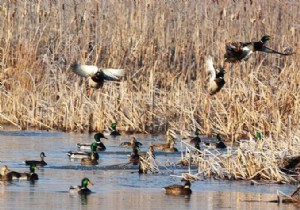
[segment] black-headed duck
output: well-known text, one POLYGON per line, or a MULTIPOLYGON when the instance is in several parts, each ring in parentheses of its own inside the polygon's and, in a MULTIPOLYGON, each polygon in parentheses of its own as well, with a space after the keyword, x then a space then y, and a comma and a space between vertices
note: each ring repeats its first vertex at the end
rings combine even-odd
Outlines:
POLYGON ((184 185, 178 185, 176 184, 165 187, 164 186, 165 192, 165 193, 169 195, 190 195, 192 192, 191 187, 190 189, 191 185, 190 181, 186 180, 184 185))
POLYGON ((45 153, 43 152, 41 152, 40 155, 41 160, 37 161, 39 160, 25 160, 25 164, 28 165, 29 165, 44 166, 48 164, 44 161, 44 157, 46 157, 45 153))
POLYGON ((125 74, 125 70, 123 69, 104 68, 100 68, 94 65, 82 65, 77 63, 73 63, 71 66, 72 71, 78 75, 82 77, 88 78, 88 95, 89 95, 93 94, 90 88, 93 88, 98 89, 103 87, 105 81, 120 81, 120 78, 124 76, 125 74))
POLYGON ((93 185, 93 183, 87 178, 83 178, 81 182, 81 185, 75 186, 70 186, 69 191, 72 194, 76 194, 87 195, 93 192, 91 190, 86 187, 89 185, 93 185))

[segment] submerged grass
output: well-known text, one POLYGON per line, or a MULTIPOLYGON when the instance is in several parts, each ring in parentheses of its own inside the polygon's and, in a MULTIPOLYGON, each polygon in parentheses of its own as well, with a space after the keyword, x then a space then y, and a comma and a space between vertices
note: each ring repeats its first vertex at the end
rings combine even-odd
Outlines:
POLYGON ((170 128, 185 136, 187 130, 193 130, 199 126, 203 133, 219 132, 230 137, 240 133, 254 134, 257 130, 279 141, 281 136, 289 138, 299 132, 299 80, 298 72, 300 59, 297 54, 287 57, 268 54, 256 54, 245 64, 231 66, 225 75, 226 85, 215 97, 207 98, 206 84, 208 79, 205 72, 204 61, 205 56, 213 55, 216 64, 222 64, 225 42, 234 40, 243 41, 259 40, 265 33, 272 36, 267 46, 280 51, 290 47, 299 54, 300 2, 292 0, 288 1, 270 0, 262 1, 195 1, 134 1, 130 0, 94 1, 61 0, 53 1, 2 1, 0 8, 1 19, 0 46, 0 118, 3 123, 11 123, 23 129, 34 126, 43 129, 54 129, 85 132, 103 130, 116 120, 120 130, 151 133, 165 131, 170 128), (124 68, 128 71, 123 81, 119 83, 106 83, 103 89, 95 91, 91 98, 87 97, 85 83, 82 79, 72 73, 69 66, 73 61, 105 67, 124 68))

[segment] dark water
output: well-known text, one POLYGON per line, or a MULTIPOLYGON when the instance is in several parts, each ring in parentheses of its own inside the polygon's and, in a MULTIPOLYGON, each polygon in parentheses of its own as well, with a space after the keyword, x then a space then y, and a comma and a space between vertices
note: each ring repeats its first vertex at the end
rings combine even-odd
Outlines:
MULTIPOLYGON (((110 167, 113 165, 127 162, 130 149, 120 148, 119 144, 123 141, 129 141, 129 137, 110 138, 103 141, 107 148, 106 152, 100 152, 100 164, 96 166, 81 166, 79 161, 70 160, 65 153, 71 150, 77 151, 76 142, 91 142, 94 136, 86 134, 69 134, 58 132, 24 131, 9 131, 1 130, 0 135, 0 142, 1 146, 0 157, 1 165, 6 165, 12 170, 21 172, 29 170, 22 162, 27 159, 38 159, 41 151, 46 153, 45 161, 49 164, 45 167, 40 167, 37 172, 40 179, 33 184, 26 181, 0 182, 0 209, 88 209, 174 209, 178 210, 185 209, 270 209, 274 210, 281 209, 299 209, 294 205, 279 204, 267 202, 276 199, 277 190, 290 194, 296 186, 284 185, 252 185, 248 182, 205 180, 193 182, 191 187, 194 193, 189 197, 165 195, 162 187, 172 184, 181 184, 179 178, 173 176, 179 176, 187 169, 179 169, 171 167, 161 168, 161 174, 138 175, 136 167, 110 167), (94 193, 88 196, 69 195, 68 191, 69 185, 78 185, 83 177, 89 177, 95 184, 89 187, 94 193)), ((164 142, 164 137, 136 136, 138 141, 143 143, 141 150, 146 151, 151 142, 164 142)), ((156 160, 162 163, 168 162, 176 162, 180 157, 180 153, 174 154, 157 153, 156 160)), ((176 146, 180 150, 180 145, 176 146)))

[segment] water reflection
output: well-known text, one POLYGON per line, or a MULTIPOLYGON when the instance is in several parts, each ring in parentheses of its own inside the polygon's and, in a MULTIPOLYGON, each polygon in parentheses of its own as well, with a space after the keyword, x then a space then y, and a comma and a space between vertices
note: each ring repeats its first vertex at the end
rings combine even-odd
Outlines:
MULTIPOLYGON (((105 143, 107 150, 100 154, 100 161, 98 166, 81 166, 79 161, 72 161, 65 155, 66 151, 75 149, 78 142, 90 142, 86 134, 69 134, 57 132, 43 132, 5 131, 4 133, 0 131, 0 140, 1 148, 0 157, 2 165, 6 165, 13 170, 20 171, 28 168, 23 161, 31 158, 43 151, 47 154, 47 161, 48 165, 35 172, 39 175, 39 180, 33 183, 25 181, 0 182, 0 203, 1 209, 13 210, 18 209, 92 209, 143 209, 147 210, 158 209, 203 209, 207 210, 214 209, 268 209, 277 210, 286 209, 290 210, 299 209, 294 205, 279 205, 268 201, 276 199, 276 193, 278 189, 288 195, 294 190, 294 186, 284 185, 261 185, 253 186, 248 182, 238 182, 207 180, 193 182, 191 188, 194 192, 189 196, 178 196, 166 195, 162 187, 181 182, 177 177, 170 177, 171 174, 180 175, 185 169, 180 170, 173 168, 162 167, 159 174, 138 175, 137 167, 117 168, 111 168, 110 165, 115 165, 126 162, 131 151, 119 147, 120 142, 130 139, 122 136, 118 139, 108 139, 105 143), (90 188, 94 193, 87 196, 83 195, 70 195, 68 190, 71 185, 80 181, 84 177, 89 177, 95 184, 90 188)), ((162 164, 168 160, 173 161, 180 157, 180 153, 176 154, 169 154, 157 153, 156 157, 162 164)), ((143 138, 138 139, 145 145, 140 149, 146 151, 152 141, 151 137, 143 138)))

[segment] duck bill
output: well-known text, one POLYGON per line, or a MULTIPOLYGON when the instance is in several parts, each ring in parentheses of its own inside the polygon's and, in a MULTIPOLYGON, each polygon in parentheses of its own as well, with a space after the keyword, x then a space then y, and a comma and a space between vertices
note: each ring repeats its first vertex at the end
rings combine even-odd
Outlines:
POLYGON ((89 180, 88 185, 94 185, 94 184, 91 180, 90 182, 89 180))

